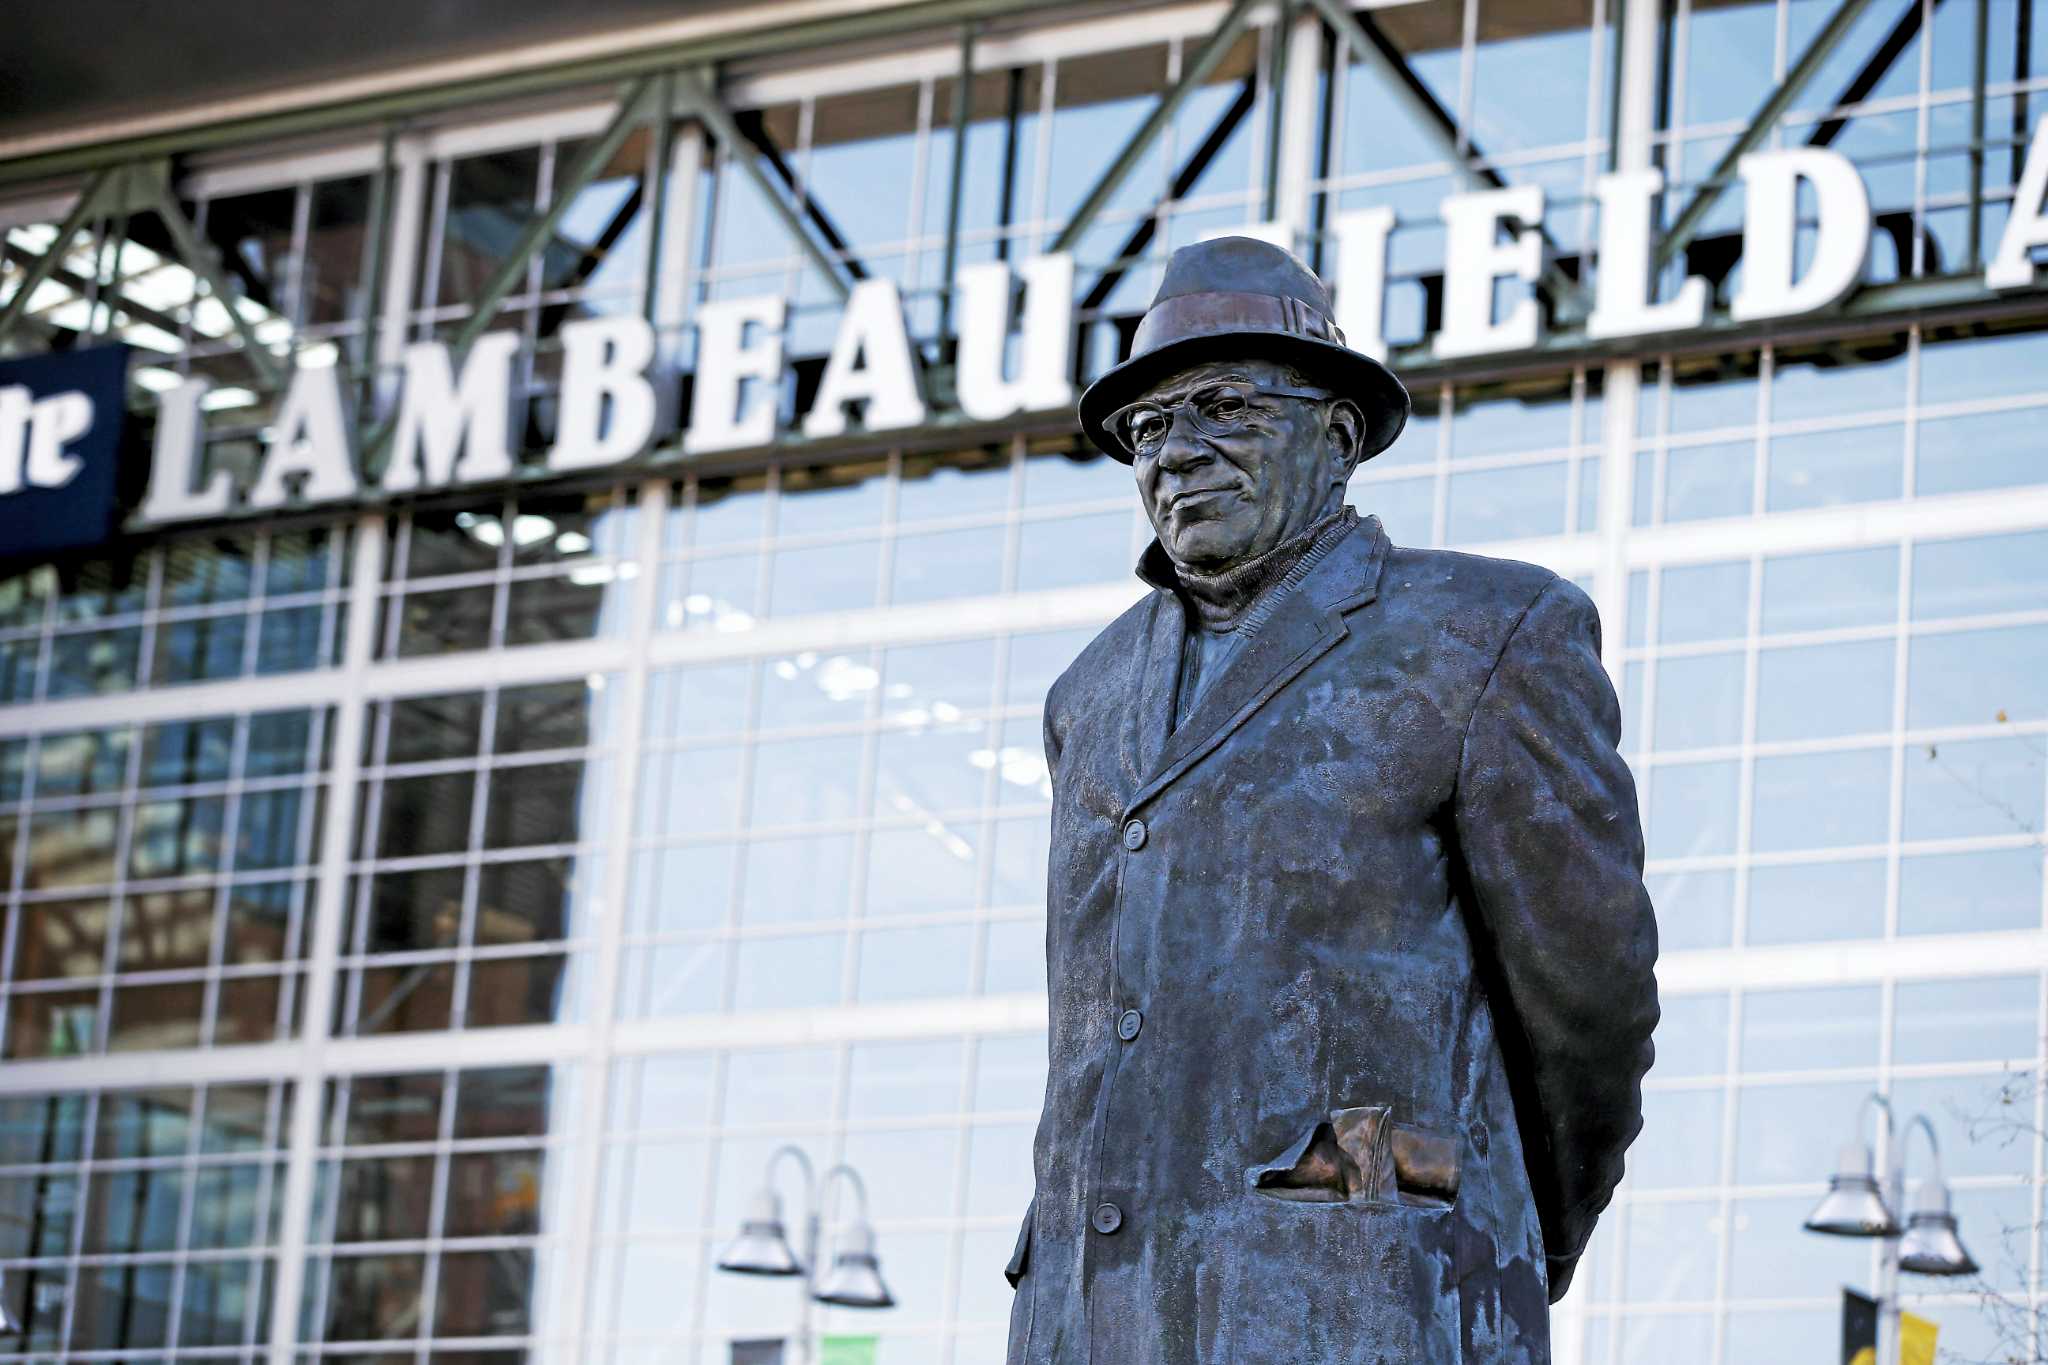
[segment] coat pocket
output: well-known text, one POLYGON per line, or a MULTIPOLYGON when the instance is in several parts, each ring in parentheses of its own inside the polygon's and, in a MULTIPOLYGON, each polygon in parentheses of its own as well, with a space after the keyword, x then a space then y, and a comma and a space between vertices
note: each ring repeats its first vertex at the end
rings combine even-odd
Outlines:
POLYGON ((1444 1208, 1456 1204, 1459 1179, 1459 1150, 1457 1142, 1412 1125, 1394 1122, 1389 1105, 1335 1109, 1271 1161, 1247 1169, 1247 1189, 1262 1196, 1296 1202, 1359 1202, 1444 1208))
POLYGON ((1020 1282, 1028 1272, 1036 1201, 1034 1197, 1027 1208, 1013 1252, 1004 1270, 1005 1278, 1014 1290, 1020 1282))

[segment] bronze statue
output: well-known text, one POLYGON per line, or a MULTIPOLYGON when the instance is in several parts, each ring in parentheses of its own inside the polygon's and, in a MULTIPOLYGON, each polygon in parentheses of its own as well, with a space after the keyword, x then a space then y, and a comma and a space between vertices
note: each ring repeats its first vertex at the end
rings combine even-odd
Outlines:
POLYGON ((1655 935, 1632 777, 1617 753, 1619 709, 1600 660, 1597 611, 1575 586, 1533 565, 1397 546, 1343 503, 1349 474, 1400 434, 1409 398, 1389 370, 1342 345, 1322 282, 1284 249, 1235 237, 1177 251, 1126 360, 1085 392, 1079 414, 1091 438, 1132 470, 1157 537, 1137 570, 1155 589, 1092 642, 1048 694, 1044 739, 1054 787, 1048 902, 1051 1067, 1035 1152, 1036 1193, 1012 1259, 1011 1365, 1433 1365, 1548 1361, 1548 1304, 1561 1295, 1640 1126, 1640 1082, 1653 1057, 1655 935))

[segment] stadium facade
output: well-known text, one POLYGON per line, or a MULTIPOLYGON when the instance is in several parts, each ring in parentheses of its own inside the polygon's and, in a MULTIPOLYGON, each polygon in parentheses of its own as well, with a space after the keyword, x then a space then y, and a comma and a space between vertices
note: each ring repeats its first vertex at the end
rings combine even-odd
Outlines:
POLYGON ((1142 591, 1130 570, 1147 537, 1126 473, 1078 435, 1071 393, 1120 354, 1172 247, 1227 231, 1284 240, 1336 281, 1351 342, 1387 352, 1416 398, 1411 427, 1353 486, 1396 541, 1529 558, 1574 578, 1600 602, 1648 832, 1666 1007, 1644 1138, 1557 1324, 1569 1365, 1833 1358, 1843 1285, 1875 1281, 1876 1250, 1800 1231, 1869 1090, 1931 1117, 1983 1283, 1908 1282, 1909 1303, 1964 1352, 2026 1342, 2042 1287, 2044 820, 2048 780, 2048 291, 2029 264, 2045 207, 2048 20, 2029 0, 1430 0, 1041 5, 985 0, 726 7, 441 66, 402 65, 189 115, 45 130, 0 143, 0 910, 0 1256, 8 1361, 714 1362, 795 1320, 795 1290, 714 1270, 772 1151, 788 1142, 864 1174, 894 1310, 822 1312, 896 1365, 999 1360, 1044 1061, 1045 689, 1086 640, 1142 591))

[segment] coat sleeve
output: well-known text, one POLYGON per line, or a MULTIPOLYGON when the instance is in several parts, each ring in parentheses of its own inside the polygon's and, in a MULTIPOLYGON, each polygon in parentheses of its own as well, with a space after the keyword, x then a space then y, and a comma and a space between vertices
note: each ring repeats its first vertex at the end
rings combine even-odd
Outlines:
POLYGON ((1618 753, 1620 710, 1600 660, 1598 613, 1582 591, 1560 578, 1542 589, 1511 634, 1475 707, 1465 738, 1454 804, 1456 839, 1475 917, 1475 949, 1510 1072, 1524 1154, 1542 1221, 1552 1302, 1562 1296, 1597 1219, 1622 1176, 1624 1152, 1641 1128, 1641 1080, 1654 1058, 1651 1035, 1659 1015, 1655 978, 1656 925, 1641 875, 1644 849, 1632 776, 1618 753))

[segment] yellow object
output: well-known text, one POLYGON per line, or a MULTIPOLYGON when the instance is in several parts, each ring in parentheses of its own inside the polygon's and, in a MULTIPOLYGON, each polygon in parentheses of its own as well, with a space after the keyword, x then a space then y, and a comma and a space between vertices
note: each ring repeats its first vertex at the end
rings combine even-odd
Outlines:
POLYGON ((1937 1324, 1911 1313, 1902 1313, 1900 1323, 1900 1365, 1934 1365, 1936 1356, 1937 1324))

